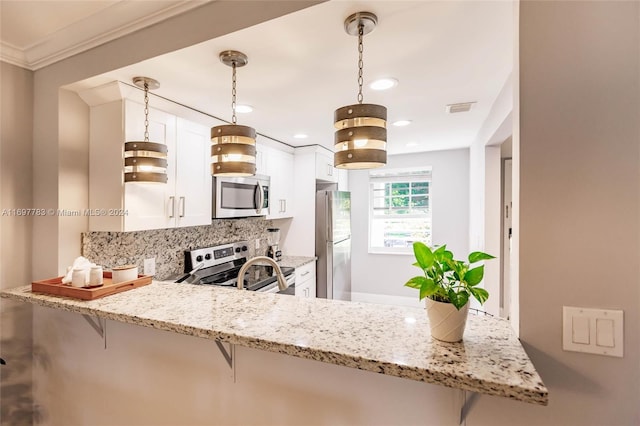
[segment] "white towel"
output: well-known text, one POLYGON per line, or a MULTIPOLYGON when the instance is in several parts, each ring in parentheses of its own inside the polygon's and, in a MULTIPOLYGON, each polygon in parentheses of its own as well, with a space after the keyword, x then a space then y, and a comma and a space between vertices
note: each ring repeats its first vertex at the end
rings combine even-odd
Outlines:
POLYGON ((86 277, 85 279, 85 283, 89 283, 89 273, 92 266, 96 265, 87 259, 81 256, 74 260, 72 266, 67 267, 66 275, 62 278, 62 283, 67 284, 72 282, 72 274, 74 269, 79 268, 84 269, 86 277))

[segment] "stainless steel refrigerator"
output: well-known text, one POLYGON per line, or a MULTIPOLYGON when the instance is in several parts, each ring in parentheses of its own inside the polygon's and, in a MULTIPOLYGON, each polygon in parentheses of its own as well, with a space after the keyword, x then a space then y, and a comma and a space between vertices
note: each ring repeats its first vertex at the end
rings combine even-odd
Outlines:
POLYGON ((316 196, 316 254, 318 258, 317 269, 317 297, 342 300, 351 300, 351 226, 350 222, 351 208, 350 192, 342 191, 317 191, 316 196))

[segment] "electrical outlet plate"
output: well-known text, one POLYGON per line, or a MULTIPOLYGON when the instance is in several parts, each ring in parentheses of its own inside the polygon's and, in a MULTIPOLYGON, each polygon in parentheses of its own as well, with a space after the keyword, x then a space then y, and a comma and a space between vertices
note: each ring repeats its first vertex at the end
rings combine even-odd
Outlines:
POLYGON ((255 239, 255 249, 258 250, 260 249, 261 241, 260 239, 255 239))
POLYGON ((146 275, 155 275, 156 271, 156 267, 155 258, 149 258, 144 260, 143 269, 143 273, 146 275))

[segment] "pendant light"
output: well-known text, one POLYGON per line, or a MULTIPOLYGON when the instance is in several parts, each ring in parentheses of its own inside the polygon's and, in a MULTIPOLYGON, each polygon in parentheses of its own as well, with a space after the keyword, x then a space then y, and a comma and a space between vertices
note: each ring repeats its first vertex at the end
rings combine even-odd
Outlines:
POLYGON ((380 167, 386 164, 387 155, 386 150, 386 141, 387 135, 386 126, 387 110, 385 106, 363 103, 362 87, 363 83, 363 36, 371 32, 377 24, 377 16, 369 12, 359 12, 350 16, 345 20, 344 27, 347 33, 358 37, 358 50, 359 54, 358 67, 358 83, 359 89, 357 99, 359 103, 342 107, 336 110, 334 114, 334 124, 336 129, 334 143, 334 164, 335 168, 352 169, 368 169, 380 167))
POLYGON ((256 169, 255 163, 256 153, 255 141, 257 132, 251 127, 236 124, 236 69, 248 64, 248 57, 241 52, 229 50, 221 52, 219 56, 221 62, 228 66, 232 67, 232 124, 213 127, 211 131, 211 139, 212 175, 217 176, 248 176, 255 175, 256 169))
POLYGON ((160 87, 159 82, 151 78, 145 77, 135 77, 132 82, 138 87, 144 89, 144 109, 145 119, 144 124, 145 128, 143 141, 135 141, 125 142, 124 153, 124 178, 125 182, 148 182, 167 183, 167 178, 166 170, 167 166, 167 146, 162 143, 149 142, 149 105, 148 107, 149 100, 148 93, 150 89, 156 89, 160 87))

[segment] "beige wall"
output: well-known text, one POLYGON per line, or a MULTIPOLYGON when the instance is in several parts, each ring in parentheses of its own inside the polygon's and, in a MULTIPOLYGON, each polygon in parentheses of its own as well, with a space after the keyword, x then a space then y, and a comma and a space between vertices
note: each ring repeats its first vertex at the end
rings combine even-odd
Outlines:
MULTIPOLYGON (((0 209, 3 213, 0 217, 0 290, 28 283, 31 278, 31 220, 29 216, 13 216, 11 209, 32 207, 32 165, 33 73, 0 61, 0 98, 0 209)), ((8 364, 0 367, 0 424, 29 424, 32 416, 31 397, 32 310, 30 305, 0 299, 0 355, 8 364)))
POLYGON ((46 381, 36 381, 38 394, 45 396, 37 401, 42 405, 41 424, 57 426, 168 426, 331 425, 402 426, 409 425, 438 426, 455 424, 457 414, 456 405, 460 391, 436 385, 379 374, 347 367, 239 346, 235 348, 235 380, 229 366, 212 340, 107 320, 107 348, 98 334, 78 314, 36 306, 34 311, 46 311, 51 322, 49 329, 35 337, 54 355, 49 358, 46 381))
MULTIPOLYGON (((89 170, 89 108, 76 93, 66 90, 59 90, 59 131, 58 148, 59 152, 58 197, 58 205, 60 209, 84 211, 89 205, 89 184, 88 180, 89 170)), ((58 270, 63 272, 74 259, 81 255, 81 233, 88 231, 88 216, 68 216, 58 215, 59 243, 58 270)))
POLYGON ((520 338, 550 391, 549 407, 537 407, 482 397, 472 409, 469 424, 570 425, 640 425, 640 271, 638 265, 640 252, 640 2, 549 2, 525 1, 520 4, 520 134, 519 155, 514 148, 514 159, 520 165, 520 338), (616 309, 624 310, 624 358, 618 358, 562 351, 562 305, 616 309))

